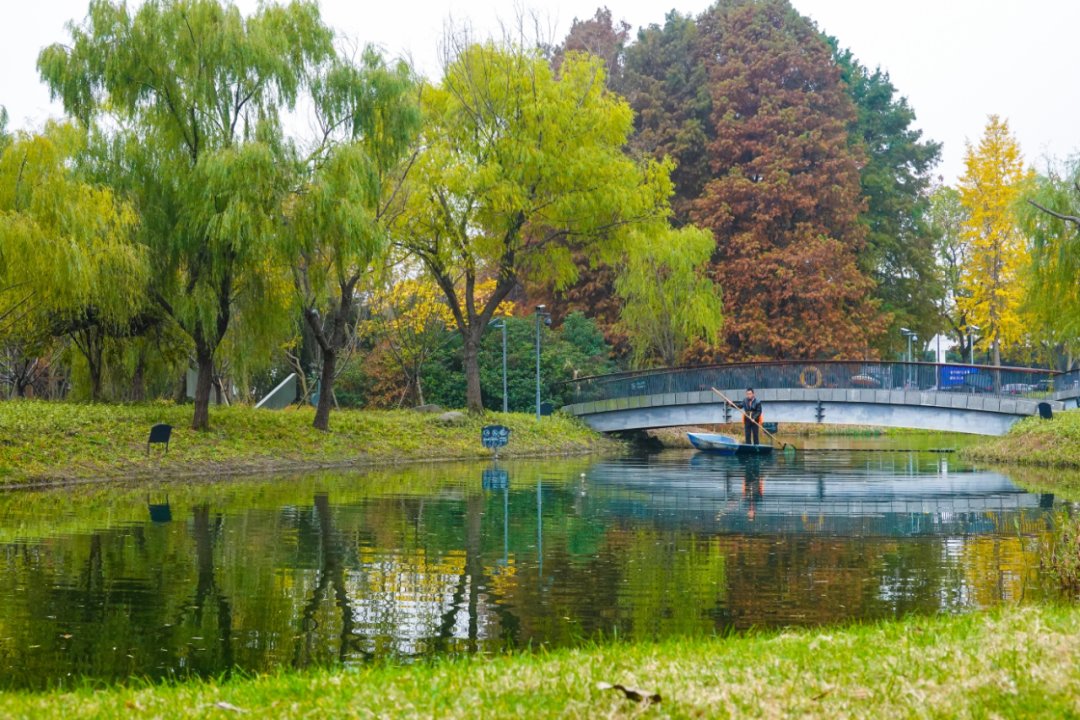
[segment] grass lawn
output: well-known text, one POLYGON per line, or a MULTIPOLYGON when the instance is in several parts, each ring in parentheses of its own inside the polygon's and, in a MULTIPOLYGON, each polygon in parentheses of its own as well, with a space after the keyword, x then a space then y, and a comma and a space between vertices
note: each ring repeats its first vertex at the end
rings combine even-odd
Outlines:
POLYGON ((491 452, 480 445, 480 430, 485 424, 504 424, 512 429, 509 446, 499 454, 507 457, 552 456, 614 451, 619 446, 595 433, 575 419, 558 415, 544 418, 539 424, 533 415, 490 413, 482 417, 467 416, 455 424, 440 422, 438 415, 404 411, 372 411, 338 410, 331 414, 331 433, 312 429, 313 408, 298 408, 276 411, 239 407, 212 408, 210 432, 195 432, 189 429, 192 407, 165 403, 129 405, 82 404, 29 401, 0 402, 0 485, 25 485, 29 483, 98 478, 130 478, 237 473, 284 472, 353 465, 433 460, 490 458, 491 452), (146 442, 151 425, 161 422, 174 426, 168 454, 155 445, 148 459, 146 442))
POLYGON ((1027 418, 1014 425, 1007 435, 963 449, 960 456, 967 460, 1003 464, 1017 464, 1058 468, 1080 468, 1080 409, 1057 413, 1050 422, 1037 417, 1027 418))
POLYGON ((609 645, 573 650, 427 663, 403 667, 386 666, 151 686, 58 692, 0 694, 0 716, 7 718, 170 718, 563 717, 569 718, 644 717, 724 718, 729 717, 911 718, 1078 717, 1080 709, 1080 606, 1006 608, 986 614, 912 619, 879 624, 705 640, 669 641, 661 644, 609 645), (626 699, 619 691, 597 687, 602 682, 627 685, 660 693, 661 702, 652 706, 626 699))

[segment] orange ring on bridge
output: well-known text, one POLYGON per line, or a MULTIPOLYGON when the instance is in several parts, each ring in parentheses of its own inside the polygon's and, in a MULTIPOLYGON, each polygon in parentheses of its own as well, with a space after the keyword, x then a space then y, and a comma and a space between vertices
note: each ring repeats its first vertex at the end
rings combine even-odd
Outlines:
POLYGON ((803 388, 813 389, 819 388, 822 384, 822 380, 823 380, 821 371, 816 366, 812 366, 805 368, 800 372, 799 381, 803 388), (812 381, 808 381, 807 375, 812 373, 812 381))

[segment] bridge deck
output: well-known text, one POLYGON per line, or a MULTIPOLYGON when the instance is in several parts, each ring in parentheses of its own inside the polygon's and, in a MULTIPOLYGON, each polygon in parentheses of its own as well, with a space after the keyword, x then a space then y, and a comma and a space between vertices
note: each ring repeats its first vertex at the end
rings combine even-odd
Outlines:
POLYGON ((1057 413, 1080 401, 1080 373, 1063 374, 1042 370, 972 366, 862 362, 846 363, 736 365, 633 373, 584 379, 575 386, 575 396, 582 399, 564 407, 599 431, 610 432, 737 421, 741 417, 710 389, 716 387, 730 398, 741 398, 744 388, 753 386, 766 408, 767 421, 899 427, 1001 436, 1019 419, 1037 414, 1043 402, 1057 413))

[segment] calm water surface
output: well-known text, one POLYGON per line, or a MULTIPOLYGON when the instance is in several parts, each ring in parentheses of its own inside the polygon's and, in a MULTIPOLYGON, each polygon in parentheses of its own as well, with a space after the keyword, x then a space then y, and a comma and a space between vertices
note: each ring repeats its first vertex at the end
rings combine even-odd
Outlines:
POLYGON ((570 645, 598 637, 654 638, 721 633, 755 627, 816 624, 918 613, 954 612, 1046 596, 1051 585, 1039 574, 1039 550, 1051 528, 1054 496, 1026 493, 999 473, 970 470, 942 453, 835 450, 753 461, 676 452, 632 459, 418 467, 381 472, 253 481, 98 488, 0 495, 0 686, 43 687, 86 677, 104 680, 218 674, 237 668, 252 670, 506 650, 517 646, 570 645))

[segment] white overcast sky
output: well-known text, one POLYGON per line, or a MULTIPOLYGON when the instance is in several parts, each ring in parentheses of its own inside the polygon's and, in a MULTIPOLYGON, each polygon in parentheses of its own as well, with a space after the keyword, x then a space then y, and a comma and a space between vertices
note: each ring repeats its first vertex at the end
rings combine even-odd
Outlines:
MULTIPOLYGON (((988 114, 996 113, 1008 118, 1029 162, 1041 167, 1047 157, 1066 157, 1080 150, 1080 0, 793 0, 796 7, 851 49, 864 64, 886 68, 901 92, 909 98, 927 135, 944 143, 944 160, 938 172, 950 183, 961 173, 965 140, 977 140, 988 114)), ((556 40, 563 37, 575 17, 591 17, 599 3, 609 6, 614 16, 636 27, 662 22, 667 9, 698 13, 710 4, 709 0, 530 0, 515 4, 507 0, 404 0, 375 2, 321 0, 324 18, 342 34, 363 43, 374 42, 391 54, 410 56, 420 71, 434 78, 438 71, 438 45, 448 18, 469 23, 477 33, 491 33, 501 21, 513 21, 520 6, 540 15, 556 40)), ((0 0, 0 104, 7 107, 14 128, 31 128, 62 114, 38 79, 34 62, 41 47, 66 39, 65 21, 84 18, 88 0, 0 0)), ((244 10, 256 7, 256 0, 238 0, 244 10)))

